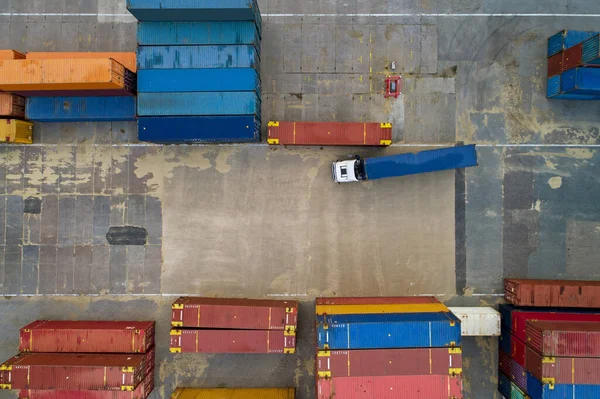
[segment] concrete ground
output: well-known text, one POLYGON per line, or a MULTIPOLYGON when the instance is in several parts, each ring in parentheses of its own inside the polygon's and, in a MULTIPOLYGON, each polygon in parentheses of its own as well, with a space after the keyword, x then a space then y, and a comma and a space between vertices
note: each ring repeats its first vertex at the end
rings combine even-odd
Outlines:
MULTIPOLYGON (((494 305, 501 298, 503 276, 599 278, 596 262, 600 254, 599 155, 600 103, 545 100, 546 38, 560 29, 598 30, 600 4, 586 0, 560 0, 547 4, 506 0, 322 0, 259 0, 264 19, 262 52, 263 124, 270 120, 393 121, 395 145, 386 149, 334 148, 274 148, 262 145, 198 146, 154 146, 137 142, 135 123, 36 124, 34 146, 0 146, 0 293, 4 295, 0 309, 0 358, 8 358, 16 352, 18 328, 37 318, 73 318, 157 319, 158 323, 157 388, 150 398, 167 398, 176 386, 297 386, 299 399, 314 398, 312 302, 319 295, 404 295, 433 294, 453 305, 494 305), (216 356, 168 354, 167 341, 170 303, 180 294, 285 298, 296 297, 303 301, 297 356, 216 356), (330 162, 349 154, 374 155, 410 151, 459 142, 478 143, 478 168, 347 185, 335 185, 330 178, 330 162), (149 233, 147 246, 111 245, 105 238, 110 226, 141 226, 149 233), (382 98, 383 81, 393 60, 404 79, 404 94, 396 100, 382 98)), ((135 21, 126 15, 124 0, 4 0, 0 2, 0 47, 26 51, 135 51, 135 21)), ((464 344, 466 399, 495 398, 497 339, 466 339, 464 344)), ((0 398, 14 397, 4 390, 0 398)))

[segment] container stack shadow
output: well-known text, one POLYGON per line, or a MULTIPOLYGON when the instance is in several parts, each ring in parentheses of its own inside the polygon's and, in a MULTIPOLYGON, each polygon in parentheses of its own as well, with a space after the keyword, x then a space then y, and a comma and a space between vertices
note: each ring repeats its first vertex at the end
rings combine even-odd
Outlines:
POLYGON ((157 0, 128 0, 128 10, 139 20, 138 29, 138 140, 158 143, 214 143, 255 142, 260 140, 260 117, 261 101, 260 56, 261 18, 256 0, 236 0, 225 2, 213 0, 199 0, 191 6, 191 2, 172 2, 165 4, 157 0))
POLYGON ((146 399, 154 388, 155 347, 155 321, 56 321, 38 320, 20 329, 20 353, 0 365, 0 388, 19 390, 19 399, 76 399, 85 398, 106 399, 146 399))
POLYGON ((498 389, 505 398, 553 399, 558 398, 600 398, 600 282, 586 281, 568 281, 513 279, 506 279, 504 284, 505 290, 505 298, 510 304, 499 305, 502 318, 502 332, 499 344, 499 370, 498 389))
POLYGON ((316 298, 317 327, 316 377, 317 399, 352 398, 360 391, 360 397, 383 399, 403 398, 420 399, 433 399, 462 398, 462 360, 460 319, 434 297, 367 297, 361 298, 316 298))
POLYGON ((600 39, 599 32, 592 32, 568 30, 564 30, 548 38, 548 67, 547 98, 553 99, 576 100, 600 100, 600 39))

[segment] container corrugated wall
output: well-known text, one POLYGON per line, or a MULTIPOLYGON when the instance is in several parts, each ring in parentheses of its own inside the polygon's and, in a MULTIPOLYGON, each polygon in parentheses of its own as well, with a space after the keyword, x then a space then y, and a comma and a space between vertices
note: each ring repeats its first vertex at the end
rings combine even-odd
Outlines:
POLYGON ((527 394, 532 399, 551 399, 580 398, 596 398, 600 397, 600 385, 577 384, 544 384, 530 373, 527 373, 527 394))
POLYGON ((328 379, 319 379, 317 389, 317 399, 326 399, 337 398, 344 399, 365 399, 369 398, 384 399, 444 399, 449 398, 458 399, 463 398, 462 391, 462 376, 418 375, 409 376, 387 376, 365 377, 339 377, 328 379))
POLYGON ((460 320, 450 313, 405 313, 403 314, 350 315, 337 315, 317 316, 318 324, 318 349, 365 349, 443 347, 461 346, 460 320))
POLYGON ((226 22, 222 21, 216 22, 140 22, 138 25, 138 31, 137 38, 139 46, 190 45, 254 45, 260 52, 260 38, 254 23, 247 21, 232 21, 226 22))
POLYGON ((175 392, 172 394, 171 399, 260 399, 295 399, 295 388, 177 388, 175 392))
POLYGON ((138 116, 188 116, 205 115, 209 116, 222 115, 259 115, 261 107, 260 99, 256 93, 252 92, 195 92, 191 93, 138 93, 138 116))
POLYGON ((317 355, 317 378, 323 378, 357 376, 410 375, 425 375, 432 374, 443 375, 462 374, 462 352, 460 348, 422 348, 420 349, 389 349, 330 351, 319 351, 317 355))
POLYGON ((561 52, 559 53, 554 55, 548 58, 548 72, 547 74, 548 78, 558 75, 563 71, 563 53, 561 52))
POLYGON ((104 96, 102 97, 29 97, 27 100, 27 119, 42 122, 72 122, 95 121, 134 121, 136 118, 136 98, 132 96, 104 96))
POLYGON ((256 116, 191 116, 187 117, 138 117, 138 140, 156 143, 225 143, 248 142, 256 142, 260 140, 260 119, 256 116))
POLYGON ((290 332, 278 330, 230 330, 222 329, 212 330, 204 329, 200 330, 194 329, 171 329, 170 351, 174 353, 260 353, 271 354, 269 353, 290 354, 295 353, 296 341, 295 332, 290 332))
POLYGON ((576 68, 563 72, 561 79, 561 90, 566 93, 580 94, 585 95, 600 95, 600 68, 576 68))
POLYGON ((546 356, 587 357, 600 357, 600 323, 561 321, 528 321, 526 329, 527 343, 539 352, 546 356))
POLYGON ((517 338, 511 334, 510 339, 511 351, 510 351, 512 359, 525 368, 526 352, 526 346, 525 342, 517 338))
POLYGON ((509 378, 504 374, 499 372, 498 377, 498 390, 506 399, 510 398, 511 394, 511 382, 509 378))
POLYGON ((519 388, 525 392, 527 392, 527 372, 523 366, 519 364, 515 359, 511 359, 511 368, 510 377, 516 384, 519 388))
POLYGON ((392 123, 326 122, 304 122, 270 121, 268 124, 268 144, 291 145, 358 145, 379 146, 390 145, 392 141, 392 123))
POLYGON ((137 68, 136 56, 136 52, 28 52, 26 55, 26 59, 72 59, 113 59, 123 65, 127 69, 135 73, 137 68))
POLYGON ((154 344, 154 337, 155 333, 154 322, 118 321, 58 321, 38 320, 20 329, 20 352, 62 352, 115 353, 146 353, 154 344))
POLYGON ((180 297, 172 306, 172 314, 171 325, 177 327, 202 328, 256 329, 261 330, 296 330, 298 319, 298 301, 290 301, 223 298, 187 297, 180 297))
POLYGON ((524 341, 526 340, 526 326, 528 320, 545 321, 563 321, 586 322, 600 322, 600 314, 588 313, 568 313, 564 312, 556 313, 550 311, 554 310, 550 308, 548 312, 528 312, 524 311, 515 313, 512 318, 513 327, 512 325, 513 334, 518 338, 524 341))
POLYGON ((25 98, 14 94, 6 93, 0 93, 0 116, 7 117, 21 118, 25 118, 25 98))
POLYGON ((505 291, 505 299, 512 304, 519 306, 531 306, 600 308, 600 281, 555 280, 515 279, 505 279, 504 285, 505 291))
POLYGON ((506 375, 510 375, 511 371, 511 364, 512 360, 509 353, 501 349, 499 350, 498 363, 498 367, 500 371, 506 375))
POLYGON ((539 380, 544 381, 551 381, 557 384, 600 384, 600 358, 570 357, 547 357, 542 355, 530 347, 527 347, 526 358, 526 369, 539 380))
POLYGON ((30 390, 24 389, 19 391, 19 398, 22 399, 143 399, 147 398, 154 388, 154 377, 153 372, 148 373, 142 382, 134 391, 118 391, 68 390, 30 390))
POLYGON ((450 312, 450 309, 443 304, 439 303, 428 303, 424 304, 365 304, 361 305, 357 304, 347 305, 316 305, 316 315, 333 314, 339 315, 344 314, 373 314, 406 313, 420 313, 443 312, 450 312))
POLYGON ((138 69, 188 69, 211 68, 254 68, 260 71, 260 61, 258 52, 255 46, 247 45, 234 45, 230 46, 144 46, 138 47, 138 69))
POLYGON ((600 35, 595 35, 590 38, 583 43, 582 60, 584 63, 591 64, 600 64, 600 35))
POLYGON ((529 398, 525 393, 525 392, 520 389, 512 380, 511 383, 511 394, 510 398, 513 399, 529 399, 529 398))
POLYGON ((435 296, 406 296, 402 297, 320 297, 316 298, 316 306, 325 305, 375 305, 379 304, 383 305, 398 304, 431 304, 435 303, 439 304, 441 303, 435 296))
POLYGON ((574 46, 569 49, 564 51, 563 56, 562 68, 564 72, 565 71, 579 66, 582 64, 582 44, 577 44, 579 45, 574 46))
POLYGON ((138 74, 138 92, 142 93, 181 92, 228 92, 255 91, 259 94, 261 89, 260 78, 256 70, 252 68, 228 68, 224 69, 162 69, 140 70, 138 74))
POLYGON ((2 119, 0 122, 0 142, 6 142, 18 144, 31 144, 33 137, 33 123, 15 119, 2 119))
POLYGON ((570 48, 585 41, 591 37, 599 33, 596 32, 580 31, 570 30, 563 30, 550 37, 548 40, 548 49, 547 56, 550 57, 558 53, 559 52, 570 48))

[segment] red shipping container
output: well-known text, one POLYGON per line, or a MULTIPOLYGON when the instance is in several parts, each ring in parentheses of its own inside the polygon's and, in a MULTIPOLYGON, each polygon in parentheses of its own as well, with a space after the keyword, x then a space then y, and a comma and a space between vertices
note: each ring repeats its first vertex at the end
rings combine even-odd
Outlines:
POLYGON ((436 297, 430 296, 408 296, 404 297, 324 297, 316 298, 316 305, 362 305, 395 304, 418 304, 441 303, 436 297))
POLYGON ((171 332, 171 338, 170 351, 174 353, 295 353, 296 341, 295 334, 284 331, 272 330, 187 330, 173 329, 171 332))
POLYGON ((580 66, 582 63, 583 43, 581 43, 568 49, 564 51, 563 61, 562 66, 563 71, 580 66))
POLYGON ((317 376, 321 378, 359 376, 418 375, 449 375, 462 373, 462 352, 460 348, 420 348, 418 349, 396 349, 328 351, 319 351, 317 357, 317 376))
POLYGON ((462 399, 462 376, 422 375, 412 375, 408 376, 351 377, 336 377, 329 379, 319 379, 317 385, 317 399, 330 399, 334 398, 347 399, 462 399))
POLYGON ((141 384, 133 391, 114 391, 70 390, 19 390, 19 399, 146 399, 154 388, 154 370, 151 370, 151 373, 148 373, 141 384))
POLYGON ((499 350, 499 360, 498 362, 499 366, 499 370, 506 375, 509 376, 511 375, 511 359, 510 355, 506 353, 502 350, 499 350))
POLYGON ((538 379, 538 380, 554 384, 590 384, 597 385, 600 381, 600 358, 566 357, 545 357, 530 347, 527 347, 526 360, 526 369, 538 379))
POLYGON ((528 321, 526 329, 527 340, 527 344, 540 353, 546 356, 598 357, 600 357, 600 323, 584 322, 542 321, 528 321))
POLYGON ((144 353, 154 344, 155 328, 155 321, 56 321, 38 320, 20 329, 20 344, 19 351, 24 352, 52 352, 97 353, 144 353))
POLYGON ((548 77, 552 77, 558 75, 562 72, 563 68, 562 69, 563 61, 563 53, 561 50, 561 52, 552 56, 548 58, 548 77))
POLYGON ((519 339, 513 334, 511 332, 511 355, 512 359, 525 368, 526 350, 526 346, 525 342, 519 339))
POLYGON ((517 306, 565 307, 596 308, 600 308, 600 281, 553 280, 511 279, 505 279, 505 299, 510 303, 517 306))
POLYGON ((295 331, 297 326, 298 301, 289 301, 223 298, 181 297, 172 305, 172 327, 216 328, 233 329, 280 330, 295 331))
POLYGON ((528 320, 535 321, 569 321, 592 322, 600 322, 600 314, 586 313, 560 313, 542 312, 514 311, 512 314, 512 326, 513 334, 518 338, 526 342, 526 325, 528 320))
POLYGON ((386 146, 391 144, 392 140, 392 127, 391 123, 371 123, 349 122, 300 122, 270 121, 268 124, 268 143, 278 145, 314 145, 318 146, 337 145, 372 146, 386 146))
POLYGON ((149 354, 112 354, 26 353, 15 356, 0 365, 0 389, 68 390, 114 390, 133 391, 142 381, 146 374, 147 368, 146 360, 149 354))
POLYGON ((21 119, 25 119, 25 108, 26 102, 25 98, 14 94, 8 93, 0 93, 0 116, 5 117, 12 117, 21 119))

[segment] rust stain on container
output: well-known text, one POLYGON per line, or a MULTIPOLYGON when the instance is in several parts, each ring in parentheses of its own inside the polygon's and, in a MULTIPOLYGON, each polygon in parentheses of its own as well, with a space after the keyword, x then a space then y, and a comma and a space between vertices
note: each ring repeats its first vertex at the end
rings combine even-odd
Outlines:
POLYGON ((26 102, 25 98, 14 94, 6 93, 0 93, 0 116, 5 117, 10 117, 24 119, 25 117, 25 106, 26 102))
POLYGON ((507 302, 519 306, 563 307, 600 308, 600 281, 555 280, 505 279, 504 285, 505 289, 505 298, 507 302))
POLYGON ((33 123, 15 119, 5 119, 0 121, 0 142, 5 142, 19 144, 31 144, 33 141, 33 123))
POLYGON ((135 74, 113 59, 45 59, 43 60, 8 60, 0 61, 0 90, 13 92, 24 91, 79 90, 116 89, 131 91, 135 90, 136 82, 135 74))
POLYGON ((145 353, 154 345, 155 325, 154 321, 58 321, 38 320, 20 329, 20 344, 19 351, 24 352, 58 352, 101 353, 145 353))
POLYGON ((292 333, 275 330, 203 330, 181 329, 171 329, 170 351, 174 353, 295 353, 296 341, 296 336, 292 333))
POLYGON ((218 298, 190 297, 181 297, 172 306, 172 326, 179 327, 215 328, 295 331, 297 326, 298 308, 298 301, 262 300, 256 299, 218 298))
POLYGON ((295 399, 295 388, 179 388, 172 394, 171 399, 295 399))
POLYGON ((460 348, 420 348, 418 349, 394 349, 390 350, 384 349, 369 350, 321 351, 317 352, 317 378, 323 378, 361 376, 422 375, 449 375, 462 373, 462 352, 460 348))
POLYGON ((366 146, 383 146, 390 145, 392 141, 392 127, 391 123, 369 123, 347 122, 301 122, 279 121, 272 121, 268 123, 268 144, 291 145, 343 145, 366 146))
POLYGON ((137 69, 136 52, 28 52, 24 58, 29 59, 94 59, 111 58, 120 63, 126 68, 135 73, 137 69))
POLYGON ((0 50, 0 60, 10 60, 25 59, 26 55, 21 53, 14 50, 0 50))
POLYGON ((530 347, 526 348, 526 369, 535 376, 538 380, 551 382, 557 384, 592 384, 596 385, 600 380, 600 358, 568 357, 548 357, 542 355, 530 347))
POLYGON ((558 321, 527 321, 526 332, 527 340, 527 344, 545 356, 588 357, 600 357, 600 323, 586 322, 558 321))

